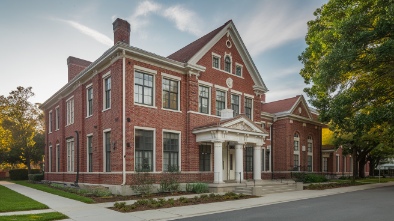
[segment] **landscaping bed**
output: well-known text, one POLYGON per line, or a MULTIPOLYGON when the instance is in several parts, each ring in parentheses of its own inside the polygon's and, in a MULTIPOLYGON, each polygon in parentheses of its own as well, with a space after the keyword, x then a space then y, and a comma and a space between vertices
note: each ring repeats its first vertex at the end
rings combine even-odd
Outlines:
POLYGON ((331 183, 326 183, 312 184, 305 186, 304 185, 304 190, 319 190, 330 189, 344 187, 360 185, 362 185, 366 183, 362 183, 356 182, 357 183, 345 182, 329 182, 331 183))
POLYGON ((124 202, 116 202, 112 208, 109 208, 116 211, 123 212, 131 212, 149 210, 163 208, 179 207, 182 206, 203 204, 217 202, 245 199, 251 198, 255 198, 257 196, 253 196, 233 193, 234 192, 230 192, 223 195, 211 193, 209 194, 203 194, 199 196, 196 196, 192 198, 181 197, 177 199, 170 198, 166 199, 162 198, 156 199, 150 198, 152 199, 141 199, 132 204, 128 205, 124 202))

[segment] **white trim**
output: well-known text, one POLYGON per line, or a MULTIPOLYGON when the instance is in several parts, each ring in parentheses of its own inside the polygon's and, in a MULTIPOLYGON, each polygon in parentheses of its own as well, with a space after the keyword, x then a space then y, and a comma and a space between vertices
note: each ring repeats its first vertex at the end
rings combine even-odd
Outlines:
POLYGON ((51 160, 52 156, 52 144, 50 144, 48 148, 48 172, 52 172, 52 158, 51 160))
MULTIPOLYGON (((106 149, 104 148, 106 148, 105 144, 106 146, 105 133, 110 132, 111 132, 111 128, 106 128, 108 129, 104 129, 102 133, 103 133, 103 138, 101 139, 103 139, 102 143, 103 149, 102 148, 103 152, 103 172, 107 172, 106 170, 106 149)), ((112 139, 112 133, 111 135, 110 140, 111 141, 112 139)), ((111 147, 111 142, 110 143, 110 149, 111 147)), ((112 172, 110 171, 109 171, 108 172, 112 172)), ((110 167, 111 169, 111 166, 110 167)))
POLYGON ((66 140, 66 171, 69 172, 74 172, 74 168, 75 152, 75 147, 74 138, 71 138, 66 140), (71 146, 71 142, 72 144, 70 151, 69 149, 69 142, 71 146), (70 156, 70 159, 67 158, 70 156))
POLYGON ((53 120, 53 113, 52 115, 53 111, 51 109, 48 114, 48 122, 49 120, 48 125, 48 134, 51 134, 53 129, 52 126, 53 122, 52 118, 53 120))
MULTIPOLYGON (((225 102, 224 109, 221 110, 227 109, 228 99, 227 100, 228 96, 227 98, 228 94, 228 92, 229 91, 220 89, 224 87, 221 87, 216 90, 215 91, 215 96, 216 94, 217 96, 217 92, 220 91, 225 93, 225 102)), ((216 95, 215 98, 213 99, 215 103, 215 108, 216 106, 217 108, 216 104, 217 100, 216 101, 216 95)), ((215 114, 213 115, 218 116, 216 113, 216 108, 215 109, 215 114)), ((220 114, 219 117, 221 117, 220 114)))
MULTIPOLYGON (((133 96, 132 94, 133 104, 135 105, 142 106, 146 107, 157 108, 156 105, 156 73, 158 72, 153 73, 146 71, 142 71, 139 73, 144 74, 151 75, 152 77, 152 105, 144 104, 140 103, 136 103, 135 98, 134 100, 135 88, 135 72, 142 69, 134 69, 133 84, 133 96)), ((153 70, 144 68, 147 70, 148 70, 155 71, 153 70)), ((141 66, 133 65, 139 67, 141 66)))
POLYGON ((212 68, 217 70, 221 70, 221 55, 217 54, 213 52, 212 53, 211 60, 211 64, 212 68), (213 64, 213 58, 216 57, 218 58, 218 67, 214 67, 213 64))
POLYGON ((254 99, 254 95, 249 95, 251 94, 244 93, 244 96, 250 98, 254 99))
POLYGON ((161 74, 163 77, 172 79, 177 81, 181 81, 181 77, 176 76, 162 72, 161 73, 161 74))
POLYGON ((102 107, 102 112, 106 111, 107 110, 111 109, 112 105, 112 90, 113 84, 112 86, 112 81, 110 73, 110 70, 105 76, 106 76, 105 79, 103 75, 102 88, 102 96, 103 94, 102 98, 103 100, 102 107), (111 86, 110 91, 110 99, 109 97, 110 102, 109 103, 109 107, 107 108, 105 107, 106 103, 106 96, 105 85, 105 81, 108 79, 110 79, 111 82, 110 83, 111 86))
POLYGON ((134 65, 133 68, 134 68, 134 72, 137 70, 139 70, 146 73, 151 74, 157 75, 157 71, 155 70, 143 67, 142 66, 134 65))
POLYGON ((252 120, 253 122, 254 116, 254 101, 253 97, 244 96, 244 111, 245 113, 243 114, 246 114, 246 99, 251 99, 251 116, 250 120, 252 120))
POLYGON ((211 83, 200 80, 198 80, 198 84, 201 84, 206 86, 211 87, 214 85, 211 83))
POLYGON ((60 145, 58 142, 56 145, 55 151, 56 151, 55 155, 56 157, 55 161, 56 165, 56 169, 55 167, 56 172, 60 172, 59 171, 60 168, 58 167, 59 163, 58 161, 59 159, 60 145))
POLYGON ((74 96, 70 97, 72 98, 67 99, 66 104, 66 127, 73 124, 75 120, 75 103, 74 96), (70 108, 69 106, 70 104, 70 108))
POLYGON ((86 87, 86 89, 92 87, 93 83, 89 83, 91 84, 86 85, 85 89, 86 87))
POLYGON ((221 58, 222 56, 216 53, 212 52, 212 56, 217 56, 215 57, 221 58))
POLYGON ((145 127, 135 126, 134 127, 134 154, 134 172, 136 168, 136 164, 135 155, 136 157, 135 138, 136 130, 142 130, 153 131, 153 148, 152 152, 153 156, 152 163, 153 165, 152 172, 156 172, 156 128, 145 127))
POLYGON ((239 63, 235 62, 235 71, 234 75, 241 77, 243 76, 243 65, 239 63), (237 75, 236 70, 237 72, 237 67, 240 67, 241 69, 241 75, 237 75))
POLYGON ((216 114, 214 115, 202 113, 194 111, 189 111, 186 113, 192 113, 201 115, 206 116, 214 117, 218 118, 222 118, 220 116, 216 116, 216 114))
POLYGON ((102 79, 106 78, 111 75, 111 71, 108 71, 107 73, 102 76, 102 79))
POLYGON ((225 52, 224 58, 223 60, 224 64, 223 69, 224 72, 229 73, 235 75, 232 71, 233 71, 233 66, 232 68, 233 64, 233 60, 232 57, 231 52, 229 53, 225 52), (230 59, 230 71, 228 72, 225 70, 226 66, 226 59, 227 55, 230 59))
POLYGON ((87 141, 89 141, 89 137, 92 137, 92 147, 93 145, 93 133, 89 133, 91 134, 87 134, 86 137, 86 154, 87 152, 86 159, 86 163, 87 161, 86 168, 86 172, 89 172, 90 174, 89 169, 89 163, 90 165, 89 158, 89 145, 88 147, 89 142, 87 141))
POLYGON ((243 93, 239 91, 232 89, 231 88, 231 93, 241 95, 241 97, 243 93))
POLYGON ((214 85, 215 88, 220 90, 225 91, 227 92, 229 89, 229 88, 218 85, 214 85))
POLYGON ((93 105, 94 97, 93 92, 94 94, 93 88, 91 83, 89 87, 87 85, 86 90, 86 118, 93 116, 93 105), (92 112, 89 116, 89 93, 87 92, 91 89, 92 91, 92 112))
POLYGON ((70 96, 67 100, 66 98, 66 102, 74 98, 74 95, 70 96))
POLYGON ((152 106, 144 104, 136 103, 134 103, 134 105, 144 107, 150 108, 157 109, 157 106, 152 106))
POLYGON ((60 110, 59 106, 56 106, 55 109, 55 131, 58 131, 60 127, 60 120, 59 118, 60 114, 60 110))
MULTIPOLYGON (((181 165, 182 159, 181 161, 182 151, 181 153, 182 147, 182 135, 181 131, 174 130, 170 130, 164 129, 162 131, 162 158, 164 157, 164 133, 168 132, 169 133, 174 133, 179 135, 178 146, 179 147, 178 154, 178 171, 181 172, 181 165)), ((164 160, 162 159, 162 171, 164 171, 164 160)))
MULTIPOLYGON (((211 86, 202 84, 199 83, 198 86, 198 95, 197 93, 198 97, 197 96, 198 100, 198 107, 197 105, 198 109, 197 112, 198 112, 201 114, 207 115, 211 115, 212 101, 212 83, 211 86), (200 97, 199 99, 200 93, 200 86, 204 87, 208 87, 208 113, 204 113, 199 112, 200 110, 199 108, 200 104, 200 97)), ((216 112, 215 115, 216 117, 216 112)), ((207 83, 206 81, 205 83, 207 83)))
MULTIPOLYGON (((241 95, 236 93, 231 93, 230 96, 230 109, 232 109, 232 97, 231 97, 232 95, 237 96, 238 96, 238 115, 242 114, 241 113, 242 99, 241 101, 242 95, 241 93, 241 95)), ((233 92, 232 90, 231 92, 233 92)))

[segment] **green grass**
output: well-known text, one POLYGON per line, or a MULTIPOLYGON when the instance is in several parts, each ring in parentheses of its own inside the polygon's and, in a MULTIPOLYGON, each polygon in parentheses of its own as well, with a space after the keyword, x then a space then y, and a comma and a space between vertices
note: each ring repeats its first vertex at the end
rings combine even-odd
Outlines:
POLYGON ((90 198, 71 193, 57 189, 51 187, 44 184, 37 184, 31 183, 27 181, 13 181, 11 182, 39 190, 56 195, 71 199, 86 203, 94 203, 94 200, 90 198))
POLYGON ((60 213, 56 212, 51 212, 49 213, 32 214, 24 215, 20 215, 4 216, 0 216, 0 221, 16 221, 14 220, 23 221, 32 221, 30 220, 39 221, 49 221, 56 220, 67 219, 68 217, 60 213))
POLYGON ((7 212, 18 211, 33 210, 44 209, 48 209, 48 206, 47 206, 32 199, 16 192, 4 186, 0 185, 0 212, 7 212))
MULTIPOLYGON (((383 183, 390 182, 394 181, 394 178, 380 178, 380 182, 378 177, 368 177, 366 178, 356 179, 356 183, 362 184, 377 183, 383 183)), ((343 183, 348 183, 352 181, 351 177, 350 179, 338 179, 330 180, 330 182, 343 183)))

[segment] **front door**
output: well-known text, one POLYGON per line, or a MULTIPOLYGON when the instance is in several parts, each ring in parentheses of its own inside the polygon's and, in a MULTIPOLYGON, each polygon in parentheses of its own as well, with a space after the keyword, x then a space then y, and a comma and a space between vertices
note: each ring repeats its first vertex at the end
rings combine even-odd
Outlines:
POLYGON ((235 149, 230 149, 229 152, 228 162, 229 168, 228 167, 229 176, 229 180, 235 180, 235 149))

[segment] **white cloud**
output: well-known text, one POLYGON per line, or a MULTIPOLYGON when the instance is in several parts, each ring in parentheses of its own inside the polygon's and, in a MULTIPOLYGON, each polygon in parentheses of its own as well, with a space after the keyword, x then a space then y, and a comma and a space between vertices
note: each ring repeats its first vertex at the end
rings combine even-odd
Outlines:
POLYGON ((148 1, 142 1, 137 7, 134 12, 130 17, 129 21, 131 30, 133 32, 141 32, 141 29, 149 24, 149 20, 148 16, 152 13, 158 13, 162 7, 160 4, 154 2, 148 1))
POLYGON ((307 21, 312 18, 312 14, 309 15, 309 9, 304 8, 302 9, 298 9, 290 4, 279 4, 273 1, 266 1, 258 7, 258 10, 250 16, 245 16, 241 22, 240 28, 245 42, 252 55, 258 55, 268 50, 279 46, 296 39, 304 38, 307 31, 307 21))
POLYGON ((81 24, 77 22, 69 20, 65 20, 59 19, 59 20, 64 22, 76 29, 82 33, 105 45, 109 46, 113 46, 113 42, 110 38, 103 34, 99 32, 81 24))
POLYGON ((192 34, 197 35, 197 36, 201 34, 201 27, 200 23, 201 23, 198 17, 194 12, 187 9, 179 5, 175 5, 166 9, 163 14, 163 16, 174 22, 175 22, 177 28, 182 31, 191 33, 192 34))

